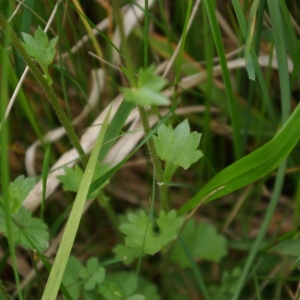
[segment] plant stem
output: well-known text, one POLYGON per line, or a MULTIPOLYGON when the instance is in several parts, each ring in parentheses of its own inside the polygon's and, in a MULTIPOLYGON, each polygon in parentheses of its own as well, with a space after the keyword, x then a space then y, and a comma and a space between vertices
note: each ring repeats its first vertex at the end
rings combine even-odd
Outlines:
MULTIPOLYGON (((153 138, 151 137, 148 141, 147 143, 151 158, 154 167, 155 173, 156 178, 159 185, 159 192, 160 196, 161 208, 167 212, 169 209, 169 205, 166 182, 164 182, 164 176, 160 161, 158 157, 153 138)), ((140 106, 138 107, 141 120, 146 135, 150 134, 150 128, 148 120, 146 110, 142 107, 140 106)))
MULTIPOLYGON (((118 0, 112 0, 112 4, 118 28, 119 28, 121 40, 122 50, 124 56, 125 64, 127 68, 127 74, 130 84, 133 88, 137 87, 137 81, 134 72, 134 66, 131 57, 127 40, 125 35, 120 7, 118 0)), ((156 178, 159 184, 159 190, 161 206, 162 210, 169 211, 169 204, 167 191, 167 187, 164 181, 164 177, 163 172, 160 161, 158 157, 154 142, 152 137, 148 140, 147 144, 154 169, 156 178)), ((145 135, 148 135, 150 132, 150 127, 146 111, 144 107, 138 105, 138 108, 145 135)))
POLYGON ((60 104, 54 90, 52 86, 48 84, 47 80, 46 80, 34 61, 32 60, 30 56, 24 48, 19 39, 13 30, 7 24, 4 17, 0 12, 0 26, 6 33, 10 38, 13 45, 19 53, 25 63, 33 74, 36 80, 40 85, 44 91, 57 116, 59 120, 63 126, 72 144, 85 163, 87 162, 84 151, 83 150, 76 134, 73 127, 65 113, 60 104))

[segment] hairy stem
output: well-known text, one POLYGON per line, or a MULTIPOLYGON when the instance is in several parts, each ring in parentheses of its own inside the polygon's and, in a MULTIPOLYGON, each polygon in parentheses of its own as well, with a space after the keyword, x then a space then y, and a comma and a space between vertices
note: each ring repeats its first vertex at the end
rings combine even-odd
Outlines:
POLYGON ((7 24, 5 19, 0 12, 0 26, 7 33, 10 38, 13 45, 19 53, 25 63, 33 74, 36 80, 42 88, 46 95, 56 114, 58 118, 65 130, 72 144, 78 153, 85 162, 87 162, 85 155, 78 138, 71 123, 68 118, 61 106, 59 102, 56 94, 52 86, 48 84, 47 80, 46 80, 34 61, 32 60, 30 56, 24 48, 19 39, 13 30, 7 24))

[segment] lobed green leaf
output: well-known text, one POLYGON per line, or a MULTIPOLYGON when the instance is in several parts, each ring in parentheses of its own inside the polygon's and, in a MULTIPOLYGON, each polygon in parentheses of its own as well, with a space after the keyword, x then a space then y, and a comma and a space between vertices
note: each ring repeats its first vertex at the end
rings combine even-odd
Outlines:
POLYGON ((155 67, 152 65, 150 66, 144 70, 142 69, 139 70, 139 75, 138 86, 141 87, 148 87, 148 88, 158 92, 159 91, 167 84, 167 80, 161 77, 155 75, 155 67))
POLYGON ((50 76, 48 72, 48 67, 52 62, 54 58, 56 53, 55 46, 58 40, 58 36, 54 38, 49 41, 46 33, 39 26, 33 37, 27 33, 21 33, 24 40, 23 46, 31 57, 35 59, 36 61, 41 67, 48 81, 51 82, 50 76))
POLYGON ((115 253, 115 257, 122 257, 125 259, 122 261, 124 265, 130 265, 135 259, 139 258, 142 253, 141 254, 141 249, 137 248, 130 247, 122 244, 117 244, 113 249, 113 253, 115 253))
MULTIPOLYGON (((225 237, 218 234, 215 227, 210 224, 206 223, 202 223, 196 224, 194 219, 190 219, 184 228, 180 235, 180 236, 185 243, 192 257, 196 260, 202 259, 216 262, 220 262, 221 258, 227 255, 227 245, 225 237)), ((190 267, 190 261, 186 255, 180 243, 176 243, 171 255, 172 260, 176 261, 181 267, 190 267)))
POLYGON ((24 175, 22 175, 18 177, 9 185, 8 192, 9 199, 10 205, 10 210, 11 214, 15 214, 18 211, 22 204, 25 199, 34 186, 36 181, 35 178, 27 178, 26 179, 24 175))
POLYGON ((167 82, 165 79, 155 75, 155 66, 151 66, 145 69, 140 69, 138 73, 138 87, 127 88, 121 89, 124 93, 124 99, 127 101, 132 102, 137 105, 144 106, 149 106, 153 105, 162 106, 169 105, 170 103, 169 99, 159 92, 166 84, 167 82))
POLYGON ((165 174, 165 178, 168 182, 176 170, 180 166, 187 169, 194 163, 201 158, 203 154, 200 150, 196 150, 198 147, 200 142, 201 134, 196 132, 190 133, 190 129, 189 125, 188 120, 185 120, 177 126, 174 131, 171 125, 167 126, 163 124, 158 128, 157 132, 158 136, 153 136, 158 155, 160 159, 166 162, 165 174))
MULTIPOLYGON (((30 212, 25 207, 21 206, 17 213, 13 215, 12 230, 13 236, 15 243, 19 244, 24 247, 28 249, 36 249, 41 252, 47 250, 49 243, 49 235, 46 224, 42 220, 32 217, 30 212)), ((1 207, 0 212, 0 230, 6 237, 7 231, 5 221, 5 212, 1 207)))
POLYGON ((164 96, 164 95, 146 86, 142 86, 142 87, 130 89, 123 89, 124 93, 125 100, 131 102, 135 103, 136 105, 145 106, 149 106, 153 105, 162 106, 169 105, 170 103, 169 99, 164 96))
MULTIPOLYGON (((81 181, 83 176, 83 172, 78 165, 75 165, 73 169, 68 167, 64 167, 64 171, 65 173, 66 174, 57 176, 58 180, 63 184, 63 189, 67 191, 77 192, 81 181)), ((107 164, 101 165, 97 164, 93 175, 93 179, 99 178, 100 177, 106 173, 109 169, 109 165, 107 164)), ((91 199, 95 198, 99 192, 100 189, 108 183, 108 180, 107 180, 96 189, 91 192, 89 191, 88 195, 87 197, 91 199)))
POLYGON ((153 220, 149 219, 145 212, 141 212, 136 215, 134 214, 128 214, 128 223, 123 224, 119 227, 122 232, 128 236, 125 239, 125 244, 130 247, 142 249, 145 253, 153 255, 162 249, 166 245, 177 237, 177 231, 184 222, 184 217, 177 217, 175 210, 173 210, 167 213, 161 211, 158 219, 156 220, 158 228, 158 232, 154 230, 155 225, 153 220))

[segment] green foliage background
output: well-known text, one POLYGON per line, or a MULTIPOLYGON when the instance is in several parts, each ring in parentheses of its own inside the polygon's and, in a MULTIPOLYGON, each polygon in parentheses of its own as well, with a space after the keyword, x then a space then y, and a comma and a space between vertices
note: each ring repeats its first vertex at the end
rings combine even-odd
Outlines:
POLYGON ((207 1, 85 1, 42 1, 26 0, 20 3, 8 0, 0 3, 0 228, 3 235, 0 244, 1 273, 0 296, 4 299, 56 299, 58 293, 67 299, 203 299, 297 299, 300 295, 297 289, 300 246, 298 228, 300 207, 299 152, 300 123, 299 92, 299 9, 296 1, 207 1), (51 167, 74 148, 74 157, 58 168, 62 171, 57 178, 62 184, 54 191, 47 180, 56 170, 51 167), (88 152, 79 139, 92 128, 96 129, 88 152), (36 173, 30 175, 28 158, 32 143, 39 145, 32 167, 36 173), (61 126, 66 135, 55 141, 49 140, 49 133, 61 126), (94 83, 92 73, 101 68, 103 76, 94 83), (92 109, 88 101, 96 90, 97 103, 92 109), (21 77, 27 65, 30 71, 23 82, 21 77), (87 116, 73 122, 87 108, 87 116), (36 196, 39 201, 32 206, 28 204, 36 196), (134 112, 139 128, 132 123, 134 112), (102 114, 101 122, 93 123, 102 114))

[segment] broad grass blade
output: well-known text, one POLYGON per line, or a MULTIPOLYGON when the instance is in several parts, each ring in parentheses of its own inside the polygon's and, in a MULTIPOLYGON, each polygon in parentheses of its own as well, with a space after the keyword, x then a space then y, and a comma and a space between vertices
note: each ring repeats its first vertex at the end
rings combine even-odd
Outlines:
POLYGON ((289 154, 294 148, 300 137, 300 106, 299 104, 288 120, 274 138, 264 145, 255 151, 232 164, 220 172, 214 177, 190 200, 179 209, 179 215, 193 209, 203 202, 206 203, 214 200, 228 194, 245 186, 263 177, 275 169, 289 154), (204 198, 213 193, 211 196, 206 199, 204 198), (220 189, 223 185, 225 188, 220 189))

